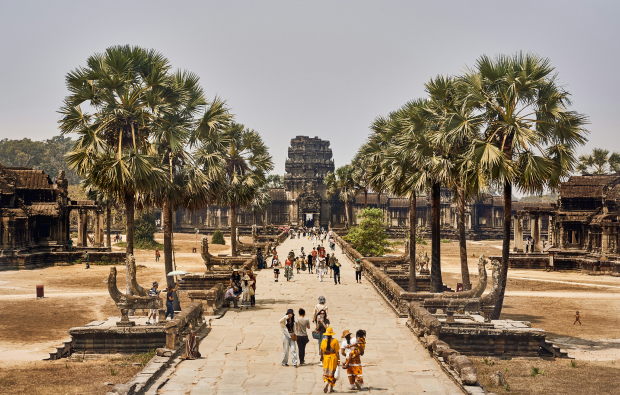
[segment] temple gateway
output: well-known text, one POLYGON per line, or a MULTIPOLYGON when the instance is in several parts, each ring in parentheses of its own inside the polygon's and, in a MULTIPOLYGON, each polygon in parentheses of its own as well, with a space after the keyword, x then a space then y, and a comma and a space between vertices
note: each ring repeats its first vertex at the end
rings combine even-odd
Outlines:
MULTIPOLYGON (((272 202, 265 212, 254 212, 249 208, 237 210, 237 223, 241 232, 248 234, 252 224, 289 225, 295 227, 326 227, 330 224, 335 227, 344 227, 346 222, 345 205, 338 195, 328 196, 324 180, 327 173, 336 170, 330 142, 317 137, 297 136, 291 140, 285 165, 284 188, 275 188, 270 190, 272 202)), ((503 200, 502 196, 485 193, 477 199, 469 202, 466 207, 465 224, 470 238, 501 238, 503 230, 503 200)), ((212 205, 199 210, 192 211, 180 209, 174 214, 175 230, 193 232, 198 229, 208 233, 218 229, 226 230, 230 227, 229 206, 212 205)), ((409 225, 409 202, 406 198, 386 194, 368 193, 366 200, 368 207, 381 209, 384 214, 384 222, 390 232, 406 232, 409 225)), ((441 193, 441 216, 442 238, 457 238, 457 208, 453 192, 444 188, 441 193)), ((430 196, 418 196, 417 201, 417 221, 422 233, 430 228, 430 196)), ((365 206, 365 195, 361 192, 350 201, 351 217, 355 225, 359 220, 357 216, 365 206)), ((548 229, 548 214, 539 216, 542 237, 547 237, 548 229)), ((513 215, 529 206, 519 202, 512 202, 513 215)), ((528 236, 532 225, 527 220, 523 229, 528 236)), ((551 204, 537 203, 538 209, 551 208, 551 204)))

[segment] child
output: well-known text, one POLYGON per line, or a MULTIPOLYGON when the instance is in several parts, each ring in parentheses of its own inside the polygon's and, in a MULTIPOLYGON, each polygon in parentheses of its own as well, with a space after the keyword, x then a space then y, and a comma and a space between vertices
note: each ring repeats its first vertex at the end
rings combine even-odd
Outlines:
POLYGON ((581 324, 580 318, 579 311, 577 311, 575 317, 575 321, 573 325, 575 325, 578 321, 581 327, 582 323, 581 324))
POLYGON ((274 282, 278 282, 279 273, 279 269, 280 263, 278 259, 277 255, 275 255, 272 261, 272 267, 274 267, 274 282))
MULTIPOLYGON (((159 282, 155 281, 152 283, 152 287, 149 291, 149 297, 158 298, 159 296, 160 291, 158 291, 158 283, 159 282)), ((149 325, 151 324, 150 321, 151 317, 153 319, 153 323, 152 324, 155 325, 156 323, 157 309, 150 309, 146 324, 149 325)))

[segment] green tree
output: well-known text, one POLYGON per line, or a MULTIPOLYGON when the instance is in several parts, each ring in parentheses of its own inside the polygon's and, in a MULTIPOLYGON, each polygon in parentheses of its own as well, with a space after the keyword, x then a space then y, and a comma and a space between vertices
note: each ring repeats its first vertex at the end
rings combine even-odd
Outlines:
POLYGON ((219 133, 200 141, 195 154, 198 165, 206 172, 211 172, 218 181, 217 200, 222 204, 228 205, 230 209, 231 239, 231 249, 233 257, 237 255, 236 244, 236 208, 250 205, 255 196, 266 181, 266 173, 273 169, 273 162, 267 148, 258 132, 236 123, 232 123, 219 133))
POLYGON ((156 244, 154 238, 154 234, 157 232, 156 219, 155 215, 150 211, 145 211, 140 213, 137 217, 135 221, 135 228, 134 239, 137 244, 156 244))
POLYGON ((610 154, 610 151, 598 148, 594 148, 591 154, 579 156, 578 160, 579 162, 575 169, 583 174, 610 174, 620 172, 620 155, 617 151, 610 154))
POLYGON ((216 244, 225 245, 225 241, 224 236, 222 231, 218 229, 219 230, 216 230, 212 236, 211 244, 216 244))
MULTIPOLYGON (((59 122, 62 134, 74 133, 79 136, 72 150, 65 156, 68 166, 97 189, 125 205, 127 254, 133 254, 134 230, 134 212, 136 205, 142 205, 141 194, 148 194, 166 182, 166 169, 157 156, 152 144, 154 130, 177 99, 175 90, 170 88, 169 61, 156 51, 130 46, 116 46, 108 48, 104 53, 90 56, 85 65, 69 72, 66 77, 66 85, 69 91, 60 110, 61 118, 59 122), (86 109, 93 111, 87 114, 86 109)), ((127 292, 131 295, 131 289, 127 280, 127 292)))
MULTIPOLYGON (((477 122, 472 122, 470 130, 474 134, 468 157, 480 166, 480 174, 488 174, 489 180, 496 187, 503 186, 504 206, 502 260, 500 268, 500 296, 492 315, 492 319, 499 319, 502 309, 507 277, 511 228, 512 188, 516 187, 524 193, 540 193, 547 188, 556 189, 563 178, 570 175, 576 163, 575 148, 585 143, 587 117, 568 109, 570 104, 569 93, 557 83, 557 77, 549 59, 532 54, 517 53, 511 56, 500 55, 493 59, 483 55, 457 82, 466 100, 463 105, 477 112, 477 122)), ((450 133, 454 130, 448 127, 446 132, 450 133)))
POLYGON ((354 248, 360 252, 363 256, 383 256, 385 253, 393 251, 388 247, 392 246, 382 225, 383 214, 382 210, 373 208, 367 208, 362 210, 358 216, 361 220, 359 226, 355 226, 350 229, 348 234, 343 238, 347 241, 351 242, 354 248))
POLYGON ((324 180, 325 185, 327 185, 327 191, 328 195, 339 194, 341 200, 343 200, 345 204, 345 211, 347 222, 347 227, 352 226, 350 215, 350 199, 356 194, 355 183, 353 176, 353 171, 351 165, 347 165, 340 167, 334 172, 328 172, 324 180))

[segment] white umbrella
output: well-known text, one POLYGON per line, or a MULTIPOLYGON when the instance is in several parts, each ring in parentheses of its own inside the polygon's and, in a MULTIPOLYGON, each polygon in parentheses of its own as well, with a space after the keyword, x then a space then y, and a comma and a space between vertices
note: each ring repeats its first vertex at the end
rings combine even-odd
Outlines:
POLYGON ((189 273, 184 271, 178 270, 177 271, 173 271, 167 274, 167 276, 168 276, 185 275, 189 273))

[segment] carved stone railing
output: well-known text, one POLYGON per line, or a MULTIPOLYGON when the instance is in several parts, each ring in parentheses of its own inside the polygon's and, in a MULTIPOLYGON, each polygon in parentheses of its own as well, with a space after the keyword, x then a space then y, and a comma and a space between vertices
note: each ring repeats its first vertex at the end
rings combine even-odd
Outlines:
POLYGON ((127 266, 130 279, 130 288, 135 296, 144 296, 142 297, 148 296, 148 291, 137 283, 136 274, 136 267, 134 255, 128 254, 126 258, 127 266))
POLYGON ((207 315, 213 315, 218 308, 221 307, 224 301, 224 286, 220 283, 213 286, 210 290, 204 291, 200 290, 196 291, 189 291, 188 295, 192 303, 196 300, 203 300, 203 306, 207 315))
POLYGON ((175 315, 175 318, 165 323, 166 341, 166 348, 170 350, 175 350, 178 345, 181 335, 188 330, 195 330, 202 324, 203 308, 203 304, 199 301, 193 302, 181 312, 175 315))
POLYGON ((255 255, 250 258, 246 257, 233 257, 229 256, 221 257, 216 257, 210 254, 208 247, 208 241, 206 236, 201 239, 201 255, 208 272, 220 270, 231 270, 235 267, 242 266, 246 269, 252 269, 256 268, 257 263, 255 255))
POLYGON ((108 282, 108 290, 111 297, 121 311, 121 321, 117 322, 117 326, 134 326, 136 322, 129 321, 128 314, 129 310, 144 309, 159 309, 163 307, 163 302, 159 297, 137 296, 127 295, 122 293, 118 290, 116 282, 117 272, 115 267, 111 267, 108 282))

